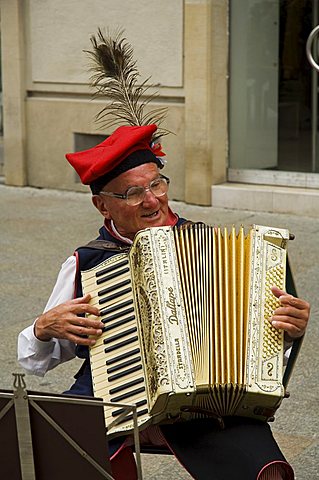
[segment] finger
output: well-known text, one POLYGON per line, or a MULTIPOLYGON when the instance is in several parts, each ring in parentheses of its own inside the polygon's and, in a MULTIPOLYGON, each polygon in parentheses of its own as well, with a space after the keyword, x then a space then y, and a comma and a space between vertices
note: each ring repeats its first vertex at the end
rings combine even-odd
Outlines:
POLYGON ((90 327, 75 325, 69 325, 68 328, 68 333, 70 333, 76 335, 80 337, 84 335, 88 336, 92 335, 97 337, 101 335, 102 333, 102 329, 98 329, 90 327))
POLYGON ((302 311, 308 312, 309 315, 310 308, 309 304, 305 301, 303 300, 287 294, 288 295, 280 296, 279 299, 281 306, 284 306, 292 308, 297 310, 302 311))
POLYGON ((306 328, 308 317, 304 312, 303 316, 299 316, 295 317, 288 315, 274 315, 270 320, 272 325, 277 329, 281 329, 288 333, 291 338, 296 338, 302 336, 304 333, 306 328))
POLYGON ((283 324, 290 324, 295 326, 299 328, 303 328, 306 324, 306 320, 303 318, 294 317, 282 315, 274 315, 271 319, 271 324, 276 327, 278 326, 278 323, 283 324))
POLYGON ((290 305, 298 309, 309 309, 309 304, 305 301, 294 296, 282 290, 275 286, 274 285, 271 289, 273 293, 278 299, 282 305, 290 305))
POLYGON ((70 324, 78 326, 82 326, 83 328, 87 328, 100 329, 104 328, 104 323, 97 319, 85 317, 74 316, 69 319, 70 324))
POLYGON ((307 310, 303 309, 296 308, 290 305, 283 305, 279 307, 273 312, 273 316, 280 316, 293 317, 299 319, 306 319, 307 317, 307 310))
POLYGON ((91 297, 90 293, 85 295, 81 297, 78 297, 71 300, 70 299, 70 303, 78 304, 79 303, 88 303, 90 301, 91 297))
POLYGON ((272 292, 281 303, 283 302, 287 303, 294 298, 291 294, 289 294, 283 290, 282 290, 275 286, 271 287, 272 292))
POLYGON ((280 289, 276 286, 272 286, 271 289, 272 293, 278 298, 281 296, 286 294, 286 292, 285 291, 280 289))
POLYGON ((295 338, 301 337, 304 333, 304 328, 299 324, 278 320, 274 320, 270 323, 277 329, 280 330, 284 330, 292 339, 295 338))
POLYGON ((72 334, 73 333, 68 333, 68 334, 66 337, 68 340, 78 345, 88 346, 92 346, 96 344, 97 339, 95 338, 89 337, 91 338, 86 337, 82 337, 72 334))
POLYGON ((73 304, 69 306, 69 309, 72 313, 77 314, 90 314, 98 317, 99 315, 100 317, 100 312, 98 308, 93 306, 86 303, 82 303, 78 304, 73 304))

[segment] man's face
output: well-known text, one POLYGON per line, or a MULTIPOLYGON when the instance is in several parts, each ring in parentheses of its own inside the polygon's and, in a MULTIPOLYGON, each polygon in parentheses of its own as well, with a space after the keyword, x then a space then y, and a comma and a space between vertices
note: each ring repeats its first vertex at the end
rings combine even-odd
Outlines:
MULTIPOLYGON (((93 202, 96 207, 106 219, 112 219, 119 233, 123 236, 132 239, 138 231, 145 228, 166 225, 169 217, 168 208, 168 199, 167 194, 161 197, 155 197, 151 191, 147 191, 144 199, 141 204, 133 206, 127 205, 125 200, 117 198, 98 195, 93 195, 93 202)), ((134 168, 123 173, 108 183, 103 189, 104 191, 123 194, 131 187, 138 186, 148 187, 150 183, 160 176, 158 168, 154 163, 147 163, 134 168)))

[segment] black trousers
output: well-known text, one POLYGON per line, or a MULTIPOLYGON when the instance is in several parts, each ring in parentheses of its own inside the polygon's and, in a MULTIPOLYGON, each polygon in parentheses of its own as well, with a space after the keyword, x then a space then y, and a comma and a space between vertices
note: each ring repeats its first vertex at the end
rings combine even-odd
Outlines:
MULTIPOLYGON (((272 435, 269 424, 241 417, 229 417, 225 419, 225 429, 221 430, 214 421, 206 419, 161 426, 162 432, 169 446, 180 462, 195 479, 206 480, 256 480, 259 473, 264 466, 277 461, 287 463, 272 435)), ((286 464, 285 469, 289 473, 283 478, 293 478, 293 472, 290 466, 286 464)))

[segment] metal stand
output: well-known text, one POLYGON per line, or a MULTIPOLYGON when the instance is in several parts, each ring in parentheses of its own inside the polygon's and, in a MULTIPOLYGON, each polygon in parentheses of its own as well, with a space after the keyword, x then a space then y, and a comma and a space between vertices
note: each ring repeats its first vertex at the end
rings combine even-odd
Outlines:
MULTIPOLYGON (((43 394, 27 393, 23 374, 14 374, 14 391, 0 391, 0 441, 6 446, 6 438, 1 438, 1 434, 12 437, 12 427, 11 423, 15 423, 17 442, 17 448, 19 456, 20 480, 34 480, 38 478, 37 470, 41 455, 41 450, 53 448, 54 444, 50 445, 50 437, 47 445, 37 445, 35 435, 35 415, 38 419, 38 429, 44 426, 53 428, 59 434, 54 436, 67 443, 71 448, 69 461, 66 461, 68 468, 65 477, 59 475, 60 480, 70 479, 70 471, 76 472, 76 468, 80 469, 79 465, 74 465, 74 452, 87 462, 97 474, 96 478, 114 480, 110 473, 107 444, 106 431, 104 420, 103 407, 111 404, 99 400, 80 398, 74 398, 66 396, 54 396, 43 394), (98 424, 98 431, 93 431, 94 439, 96 434, 96 445, 91 446, 91 453, 79 445, 80 437, 87 435, 87 431, 83 432, 81 428, 81 418, 76 417, 74 423, 78 425, 80 433, 74 439, 74 434, 70 435, 59 421, 59 424, 51 413, 58 409, 63 410, 63 405, 69 406, 66 414, 70 417, 70 405, 93 407, 85 410, 94 421, 94 429, 98 424), (10 416, 12 420, 6 434, 5 429, 1 429, 1 422, 8 421, 10 416), (102 460, 102 464, 95 459, 92 453, 96 447, 99 452, 98 456, 102 460), (49 413, 45 406, 49 406, 49 413), (100 440, 101 445, 97 445, 100 440)), ((117 406, 125 409, 124 415, 132 412, 134 420, 134 437, 136 458, 138 474, 138 479, 142 480, 142 473, 139 438, 137 422, 136 406, 119 404, 117 406)), ((11 458, 11 463, 17 460, 11 458)), ((50 464, 46 467, 50 470, 50 464)), ((60 460, 57 454, 57 461, 60 460)), ((54 452, 50 452, 51 457, 54 452)), ((76 478, 80 478, 77 473, 76 478)))
POLYGON ((28 396, 25 390, 26 386, 23 376, 24 375, 14 374, 14 385, 13 400, 15 412, 16 424, 18 440, 20 459, 21 475, 23 480, 32 480, 36 478, 35 475, 34 460, 32 440, 31 427, 29 413, 28 396))

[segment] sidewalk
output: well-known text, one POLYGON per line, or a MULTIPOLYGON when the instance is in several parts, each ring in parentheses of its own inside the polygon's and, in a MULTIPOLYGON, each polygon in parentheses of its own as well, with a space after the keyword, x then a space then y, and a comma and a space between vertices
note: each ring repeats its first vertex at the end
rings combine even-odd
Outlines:
MULTIPOLYGON (((0 353, 1 368, 0 373, 0 389, 12 389, 12 372, 22 372, 16 361, 16 341, 18 333, 26 326, 43 310, 61 264, 67 256, 71 255, 75 248, 94 238, 101 223, 100 215, 92 206, 89 194, 0 186, 0 218, 1 230, 0 243, 1 267, 0 271, 1 289, 1 315, 0 319, 2 335, 0 353)), ((318 318, 319 306, 318 294, 319 276, 319 244, 318 240, 319 219, 231 210, 192 206, 171 201, 172 208, 182 216, 212 224, 246 226, 255 223, 286 228, 295 234, 295 240, 289 244, 290 259, 299 295, 309 301, 312 306, 311 322, 290 383, 291 397, 283 402, 272 425, 273 432, 284 453, 295 469, 297 480, 310 480, 319 478, 319 443, 318 439, 319 425, 319 396, 318 379, 319 363, 317 354, 319 326, 318 318)), ((79 363, 75 360, 68 364, 60 366, 42 378, 28 376, 26 380, 28 389, 59 393, 69 387, 72 377, 76 373, 79 363)), ((180 467, 172 456, 143 455, 144 473, 145 480, 170 479, 190 479, 189 475, 180 467)))

